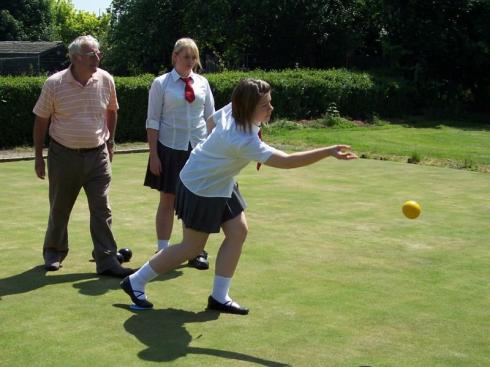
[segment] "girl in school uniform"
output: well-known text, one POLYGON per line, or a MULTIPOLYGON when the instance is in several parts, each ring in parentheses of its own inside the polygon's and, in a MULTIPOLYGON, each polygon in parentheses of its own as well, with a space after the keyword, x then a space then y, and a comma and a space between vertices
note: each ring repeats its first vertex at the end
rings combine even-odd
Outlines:
POLYGON ((247 236, 248 228, 244 211, 246 204, 236 184, 235 177, 251 160, 273 167, 286 169, 306 166, 330 156, 344 160, 350 160, 358 157, 345 145, 337 145, 296 153, 288 154, 269 146, 258 137, 261 123, 269 120, 273 109, 271 102, 271 88, 264 80, 244 79, 234 89, 231 103, 215 113, 207 122, 212 131, 206 140, 201 143, 192 151, 189 159, 182 170, 177 184, 175 205, 177 216, 183 221, 184 233, 182 242, 156 254, 135 273, 125 278, 121 283, 121 287, 131 298, 137 308, 146 309, 154 307, 146 298, 145 287, 147 283, 158 275, 172 270, 184 261, 191 258, 203 250, 210 233, 218 233, 222 228, 225 237, 217 255, 213 290, 208 299, 208 309, 228 313, 245 315, 250 311, 236 302, 229 295, 231 281, 239 260, 243 244, 247 236))
MULTIPOLYGON (((172 55, 173 70, 156 78, 153 82, 149 94, 148 111, 146 123, 147 135, 150 150, 147 170, 144 185, 160 191, 160 200, 156 215, 157 251, 163 250, 168 247, 173 226, 174 216, 175 189, 178 176, 187 160, 192 149, 207 136, 206 121, 215 111, 214 106, 214 99, 208 81, 202 76, 194 72, 201 67, 199 53, 196 43, 191 38, 181 38, 175 44, 172 55)), ((189 261, 189 265, 202 270, 209 268, 207 255, 204 251, 189 261)))

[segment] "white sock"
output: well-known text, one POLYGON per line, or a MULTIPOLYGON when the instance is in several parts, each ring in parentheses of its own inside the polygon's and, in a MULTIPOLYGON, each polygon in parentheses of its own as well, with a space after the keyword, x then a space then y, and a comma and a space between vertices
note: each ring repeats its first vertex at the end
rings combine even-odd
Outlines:
POLYGON ((157 250, 159 251, 167 249, 170 245, 169 240, 158 240, 157 243, 157 250))
POLYGON ((158 275, 150 266, 149 262, 146 262, 138 271, 129 276, 129 278, 133 291, 143 292, 137 295, 137 298, 146 300, 146 296, 144 292, 146 284, 151 280, 158 276, 158 275))
POLYGON ((231 282, 232 278, 223 277, 215 274, 212 296, 215 300, 219 302, 224 304, 225 303, 231 301, 231 299, 228 294, 231 284, 231 282))

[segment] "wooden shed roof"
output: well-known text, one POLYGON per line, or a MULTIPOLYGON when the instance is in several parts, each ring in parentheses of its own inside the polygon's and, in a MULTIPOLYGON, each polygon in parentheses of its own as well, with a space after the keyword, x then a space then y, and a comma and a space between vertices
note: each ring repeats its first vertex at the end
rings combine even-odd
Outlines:
POLYGON ((10 54, 14 55, 17 54, 31 54, 36 55, 44 53, 44 52, 57 47, 63 43, 59 41, 51 42, 47 42, 39 41, 41 42, 18 41, 0 41, 0 54, 10 54))

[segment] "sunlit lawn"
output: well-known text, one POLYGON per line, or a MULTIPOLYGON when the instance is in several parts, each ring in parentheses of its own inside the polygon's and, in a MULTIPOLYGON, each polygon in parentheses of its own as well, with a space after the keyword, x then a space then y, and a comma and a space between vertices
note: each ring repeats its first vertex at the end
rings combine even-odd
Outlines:
POLYGON ((394 122, 382 121, 382 125, 366 125, 350 128, 292 128, 276 128, 280 125, 272 123, 263 135, 267 141, 277 144, 285 144, 290 148, 297 149, 301 147, 323 146, 338 143, 350 144, 359 154, 364 156, 406 162, 410 158, 414 158, 422 164, 476 170, 483 172, 490 172, 490 121, 484 122, 461 121, 450 119, 436 119, 408 117, 394 122))
MULTIPOLYGON (((213 269, 203 272, 183 267, 150 283, 148 291, 156 309, 138 314, 127 309, 129 299, 119 288, 115 279, 96 276, 94 263, 89 262, 91 249, 86 199, 82 194, 74 209, 70 224, 70 253, 61 271, 47 274, 39 266, 42 262, 41 250, 48 212, 47 183, 34 178, 33 162, 0 163, 0 203, 2 211, 0 225, 0 366, 132 366, 160 364, 175 366, 400 366, 415 367, 490 366, 489 305, 490 174, 374 160, 347 162, 327 160, 310 167, 286 172, 265 167, 257 172, 251 164, 239 178, 240 188, 249 203, 247 214, 250 231, 241 261, 232 285, 232 296, 252 310, 248 316, 219 315, 203 311, 212 285, 213 269), (410 221, 401 215, 401 204, 408 199, 420 201, 423 209, 421 217, 410 221)), ((115 156, 111 197, 114 216, 113 228, 120 246, 133 248, 134 258, 128 265, 138 267, 155 252, 154 217, 158 194, 142 186, 147 154, 115 156)), ((211 236, 207 249, 213 264, 222 236, 211 236)), ((180 227, 176 223, 174 241, 180 240, 180 227)))

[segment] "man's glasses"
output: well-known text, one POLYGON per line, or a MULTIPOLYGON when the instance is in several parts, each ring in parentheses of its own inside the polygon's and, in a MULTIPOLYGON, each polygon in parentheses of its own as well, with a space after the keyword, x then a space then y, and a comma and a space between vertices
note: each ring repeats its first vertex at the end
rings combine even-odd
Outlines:
POLYGON ((90 51, 92 52, 82 53, 80 54, 83 56, 93 57, 97 56, 100 60, 103 56, 103 53, 99 51, 90 51))

